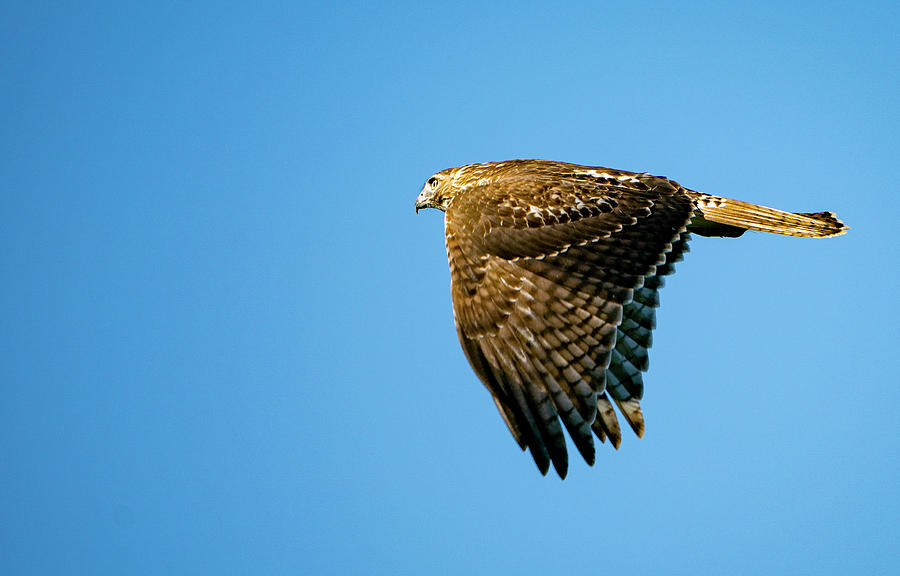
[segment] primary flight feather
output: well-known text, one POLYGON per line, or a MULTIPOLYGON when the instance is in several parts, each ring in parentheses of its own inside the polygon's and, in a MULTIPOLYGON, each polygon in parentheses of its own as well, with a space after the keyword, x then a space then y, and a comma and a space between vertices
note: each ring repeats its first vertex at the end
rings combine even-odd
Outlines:
POLYGON ((451 274, 451 290, 457 334, 468 361, 489 392, 519 447, 529 450, 540 471, 546 475, 551 462, 561 478, 566 476, 568 460, 563 426, 588 464, 594 464, 593 435, 618 447, 622 437, 614 405, 639 438, 645 426, 639 402, 643 394, 642 373, 648 369, 648 354, 660 287, 686 249, 691 234, 736 237, 748 229, 802 237, 828 237, 846 233, 847 227, 830 212, 797 214, 692 191, 665 177, 543 160, 513 160, 449 168, 430 176, 417 199, 415 209, 436 208, 445 212, 446 245, 451 274))

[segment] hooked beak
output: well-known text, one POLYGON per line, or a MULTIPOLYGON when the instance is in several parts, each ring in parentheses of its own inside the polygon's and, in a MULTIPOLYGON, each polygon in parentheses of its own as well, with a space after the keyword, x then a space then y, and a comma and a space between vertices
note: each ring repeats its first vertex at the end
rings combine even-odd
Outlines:
POLYGON ((423 190, 419 195, 416 200, 415 204, 415 208, 416 214, 421 209, 431 208, 435 206, 433 202, 433 196, 430 190, 423 190))

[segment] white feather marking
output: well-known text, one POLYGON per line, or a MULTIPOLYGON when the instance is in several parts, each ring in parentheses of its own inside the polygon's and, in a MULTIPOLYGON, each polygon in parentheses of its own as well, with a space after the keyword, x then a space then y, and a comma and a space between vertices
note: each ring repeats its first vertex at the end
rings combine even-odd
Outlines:
POLYGON ((589 170, 575 173, 579 175, 585 175, 607 179, 614 179, 623 182, 636 182, 640 180, 633 176, 625 174, 617 175, 613 175, 606 172, 602 172, 595 170, 589 170))

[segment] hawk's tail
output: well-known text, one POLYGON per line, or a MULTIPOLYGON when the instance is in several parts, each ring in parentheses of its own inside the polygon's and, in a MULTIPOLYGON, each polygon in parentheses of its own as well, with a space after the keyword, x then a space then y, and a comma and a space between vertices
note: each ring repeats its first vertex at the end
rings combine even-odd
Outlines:
POLYGON ((700 235, 729 236, 738 236, 747 229, 800 237, 829 237, 844 234, 849 229, 831 212, 805 213, 792 213, 749 203, 701 193, 694 193, 693 198, 698 211, 691 225, 690 230, 700 235))

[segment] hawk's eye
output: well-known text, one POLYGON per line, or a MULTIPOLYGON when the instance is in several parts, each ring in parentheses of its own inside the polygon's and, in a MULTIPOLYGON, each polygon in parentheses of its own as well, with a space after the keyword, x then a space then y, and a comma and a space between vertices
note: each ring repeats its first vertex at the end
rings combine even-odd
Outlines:
POLYGON ((437 187, 438 182, 437 178, 433 177, 431 177, 427 182, 428 186, 433 189, 437 187))

